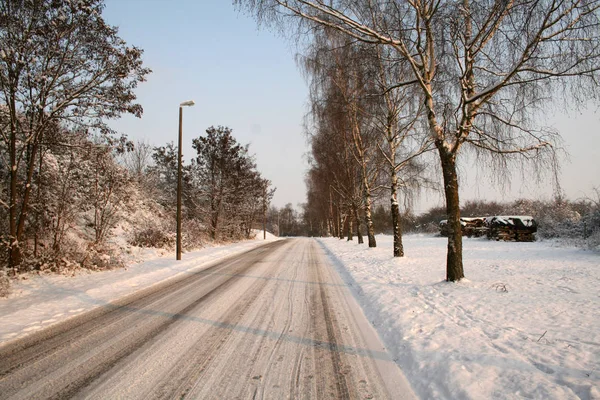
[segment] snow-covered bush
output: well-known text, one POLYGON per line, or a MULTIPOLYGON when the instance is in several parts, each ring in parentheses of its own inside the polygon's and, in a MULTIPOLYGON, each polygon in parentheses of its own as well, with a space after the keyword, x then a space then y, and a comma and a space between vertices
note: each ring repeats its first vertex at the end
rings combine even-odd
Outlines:
POLYGON ((586 239, 586 243, 587 247, 593 250, 595 250, 600 251, 600 230, 596 230, 593 234, 586 239))
POLYGON ((592 248, 590 249, 600 250, 600 206, 596 206, 594 210, 589 213, 582 218, 582 223, 584 227, 584 235, 586 242, 587 247, 592 248))
POLYGON ((184 220, 182 228, 182 244, 184 250, 191 250, 200 248, 205 246, 207 242, 211 240, 207 229, 205 225, 199 221, 191 219, 192 220, 184 220))
POLYGON ((160 225, 154 224, 149 224, 141 229, 134 231, 130 240, 129 243, 134 246, 143 247, 166 248, 172 248, 175 246, 176 238, 174 234, 160 225))
POLYGON ((83 268, 93 270, 101 270, 119 268, 124 266, 119 249, 109 244, 100 244, 90 243, 83 258, 80 262, 80 266, 83 268))
POLYGON ((580 223, 581 221, 581 214, 575 207, 575 203, 558 198, 549 202, 521 200, 514 203, 513 208, 517 209, 519 213, 527 212, 535 217, 539 225, 538 233, 538 237, 543 238, 572 238, 581 237, 583 233, 580 223))

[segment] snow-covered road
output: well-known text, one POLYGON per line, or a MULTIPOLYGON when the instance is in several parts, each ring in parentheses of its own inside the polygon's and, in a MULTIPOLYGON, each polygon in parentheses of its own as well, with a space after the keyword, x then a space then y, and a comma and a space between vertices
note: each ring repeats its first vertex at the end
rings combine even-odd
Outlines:
POLYGON ((90 398, 269 398, 414 398, 413 392, 396 364, 392 361, 346 286, 321 248, 311 238, 273 242, 139 292, 126 298, 97 308, 91 312, 0 347, 0 397, 13 399, 81 397, 90 398))

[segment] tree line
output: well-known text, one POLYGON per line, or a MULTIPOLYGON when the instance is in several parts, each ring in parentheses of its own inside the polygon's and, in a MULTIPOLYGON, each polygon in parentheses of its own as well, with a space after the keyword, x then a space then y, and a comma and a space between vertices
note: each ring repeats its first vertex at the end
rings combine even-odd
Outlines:
MULTIPOLYGON (((194 139, 192 146, 196 153, 190 164, 182 166, 182 213, 184 221, 199 223, 197 239, 201 239, 206 236, 213 241, 225 241, 238 240, 251 237, 254 229, 263 221, 275 191, 270 181, 262 177, 256 166, 253 155, 249 154, 249 145, 242 145, 235 139, 230 128, 220 126, 207 128, 205 135, 194 139)), ((126 165, 143 165, 140 181, 147 191, 155 193, 153 197, 162 208, 171 212, 175 212, 177 180, 177 148, 171 143, 154 149, 151 155, 152 160, 139 161, 142 157, 138 153, 151 154, 144 149, 149 145, 141 143, 138 147, 138 152, 134 151, 126 156, 126 165)), ((148 232, 140 232, 141 236, 152 237, 156 234, 170 235, 171 232, 159 228, 157 233, 151 227, 148 232)), ((139 240, 135 242, 150 247, 156 247, 162 240, 157 242, 139 240)))
POLYGON ((477 1, 401 0, 381 1, 359 0, 234 0, 234 4, 255 16, 259 23, 275 27, 299 47, 299 63, 309 83, 311 108, 306 122, 311 145, 311 165, 307 179, 308 194, 307 209, 320 233, 341 236, 344 230, 352 232, 352 226, 365 226, 369 246, 377 246, 373 234, 372 208, 374 196, 389 196, 390 217, 394 239, 393 256, 403 256, 401 200, 438 181, 445 196, 445 217, 449 230, 447 250, 446 280, 455 281, 464 278, 459 193, 461 161, 472 160, 500 174, 508 174, 513 161, 532 171, 556 176, 560 138, 554 129, 544 126, 541 116, 560 107, 575 107, 597 99, 600 64, 600 2, 584 0, 503 1, 491 0, 477 1))
MULTIPOLYGON (((102 17, 103 0, 7 0, 0 2, 0 203, 0 276, 34 269, 99 268, 118 264, 120 250, 111 241, 116 226, 129 230, 121 233, 130 243, 144 246, 171 247, 175 240, 175 200, 177 169, 177 152, 172 143, 154 148, 146 143, 135 144, 111 129, 109 121, 125 114, 141 117, 143 109, 136 101, 135 89, 151 71, 142 64, 142 49, 128 45, 102 17)), ((194 248, 208 241, 235 240, 249 236, 252 228, 265 214, 274 192, 270 182, 261 176, 247 146, 237 142, 228 127, 212 127, 193 141, 194 157, 191 163, 184 165, 183 184, 184 248, 194 248)))
MULTIPOLYGON (((538 223, 537 237, 543 239, 558 239, 586 249, 600 249, 600 190, 596 188, 593 196, 574 200, 568 200, 561 196, 548 200, 520 199, 508 202, 473 200, 465 201, 461 206, 460 212, 463 217, 481 217, 499 215, 531 215, 538 223)), ((299 205, 298 209, 289 204, 281 208, 271 206, 267 213, 267 227, 269 231, 281 236, 324 236, 328 235, 326 226, 312 211, 307 202, 299 205)), ((401 231, 407 233, 422 233, 440 235, 440 221, 446 220, 446 208, 437 206, 417 215, 409 208, 404 209, 400 217, 401 231)), ((382 198, 374 202, 372 213, 373 230, 375 234, 393 234, 394 230, 393 223, 390 217, 390 206, 382 198)), ((360 231, 355 228, 353 232, 345 230, 341 239, 353 240, 353 235, 360 231)), ((364 228, 364 221, 360 223, 364 228)))

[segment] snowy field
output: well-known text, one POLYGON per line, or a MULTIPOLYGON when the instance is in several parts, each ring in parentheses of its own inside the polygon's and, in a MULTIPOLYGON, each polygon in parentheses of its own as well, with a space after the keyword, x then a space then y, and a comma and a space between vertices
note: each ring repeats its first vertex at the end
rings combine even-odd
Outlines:
MULTIPOLYGON (((181 261, 175 262, 175 253, 152 249, 139 249, 135 257, 137 261, 130 264, 127 268, 96 272, 80 272, 72 276, 48 274, 38 275, 34 274, 24 275, 20 281, 12 283, 11 292, 8 298, 0 298, 0 346, 10 340, 18 338, 92 309, 160 282, 203 267, 219 259, 249 250, 263 243, 263 235, 261 231, 255 239, 233 244, 205 248, 200 250, 183 254, 181 261)), ((272 235, 268 234, 267 240, 279 240, 272 235)))
POLYGON ((458 283, 445 283, 445 254, 447 239, 438 237, 411 235, 404 238, 406 257, 397 260, 392 257, 392 236, 377 236, 378 248, 369 250, 367 246, 332 238, 318 239, 334 260, 338 269, 402 369, 418 395, 424 399, 511 399, 522 398, 545 399, 600 399, 600 254, 572 248, 559 247, 549 242, 518 243, 489 241, 485 239, 464 239, 464 266, 466 279, 458 283))

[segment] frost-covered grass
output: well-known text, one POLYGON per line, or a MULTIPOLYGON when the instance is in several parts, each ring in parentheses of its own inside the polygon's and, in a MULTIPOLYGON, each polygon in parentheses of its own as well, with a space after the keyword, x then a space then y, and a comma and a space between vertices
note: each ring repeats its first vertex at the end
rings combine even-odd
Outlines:
POLYGON ((378 236, 378 248, 370 249, 366 246, 333 238, 319 239, 330 255, 394 357, 421 398, 468 399, 504 399, 525 398, 548 399, 600 399, 600 253, 560 247, 548 242, 521 243, 489 241, 485 239, 464 239, 464 265, 466 278, 459 283, 445 283, 446 238, 412 235, 404 238, 406 256, 397 260, 392 257, 392 237, 378 236))

